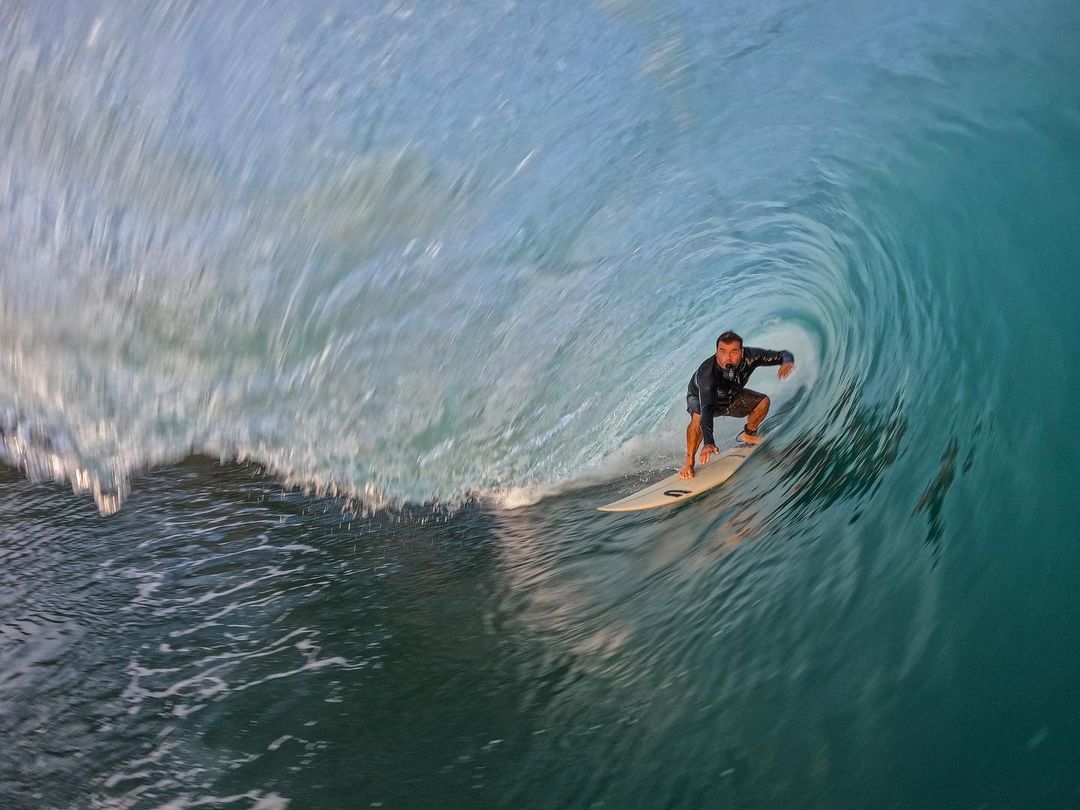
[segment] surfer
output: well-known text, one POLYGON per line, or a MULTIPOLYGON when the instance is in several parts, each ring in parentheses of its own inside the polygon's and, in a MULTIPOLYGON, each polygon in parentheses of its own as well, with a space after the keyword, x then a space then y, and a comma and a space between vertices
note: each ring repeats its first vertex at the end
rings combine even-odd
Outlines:
POLYGON ((690 422, 686 430, 687 452, 685 463, 679 473, 680 478, 687 479, 694 477, 694 458, 699 444, 704 440, 699 463, 704 466, 711 456, 718 453, 713 434, 713 421, 715 416, 746 417, 746 423, 738 438, 744 443, 755 444, 760 441, 756 431, 768 413, 771 401, 766 395, 744 388, 754 369, 760 366, 780 366, 777 376, 781 380, 787 378, 794 369, 794 357, 790 351, 775 351, 743 346, 742 337, 731 331, 726 331, 717 338, 716 353, 700 365, 689 382, 687 394, 687 409, 690 414, 690 422))

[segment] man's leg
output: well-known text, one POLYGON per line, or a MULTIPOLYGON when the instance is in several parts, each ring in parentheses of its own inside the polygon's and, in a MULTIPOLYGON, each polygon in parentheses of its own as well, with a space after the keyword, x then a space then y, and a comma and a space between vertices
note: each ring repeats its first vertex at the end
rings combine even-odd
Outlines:
MULTIPOLYGON (((768 396, 764 396, 760 401, 747 416, 746 427, 752 431, 756 431, 766 417, 771 403, 768 396)), ((760 437, 748 435, 744 432, 739 434, 739 440, 748 443, 755 444, 760 441, 760 437)))
POLYGON ((678 473, 681 478, 688 479, 694 477, 694 460, 698 447, 702 440, 702 434, 700 426, 700 414, 696 413, 691 413, 691 418, 686 431, 686 447, 687 453, 684 465, 678 473))

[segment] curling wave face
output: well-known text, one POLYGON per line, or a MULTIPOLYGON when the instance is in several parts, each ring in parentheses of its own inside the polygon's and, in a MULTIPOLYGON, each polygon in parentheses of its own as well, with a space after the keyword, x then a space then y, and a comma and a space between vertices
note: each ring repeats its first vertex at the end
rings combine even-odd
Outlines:
POLYGON ((60 16, 44 3, 0 9, 0 422, 5 456, 34 476, 66 479, 114 512, 141 469, 196 453, 257 461, 295 486, 346 495, 369 507, 413 502, 443 504, 565 482, 592 471, 612 449, 649 437, 678 453, 685 381, 721 329, 738 329, 750 343, 794 350, 800 369, 783 393, 793 404, 782 441, 789 461, 769 471, 812 500, 866 493, 909 446, 929 447, 931 469, 973 457, 983 430, 1025 438, 1014 375, 1003 373, 1003 343, 1025 353, 1029 380, 1062 374, 1075 334, 1077 222, 1080 212, 1076 54, 1047 16, 1025 17, 968 3, 932 17, 924 3, 901 15, 869 8, 842 20, 832 4, 723 12, 695 4, 561 3, 538 21, 514 5, 319 11, 159 4, 145 10, 82 4, 60 16))

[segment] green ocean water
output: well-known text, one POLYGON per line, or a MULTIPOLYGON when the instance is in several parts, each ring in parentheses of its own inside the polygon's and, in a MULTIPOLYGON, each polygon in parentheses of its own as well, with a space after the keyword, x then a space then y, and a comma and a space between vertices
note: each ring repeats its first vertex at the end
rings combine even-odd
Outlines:
MULTIPOLYGON (((1075 427, 1080 299, 1080 9, 1069 3, 756 4, 745 8, 622 1, 587 4, 293 4, 12 4, 0 8, 0 436, 6 467, 0 478, 0 806, 9 807, 1073 808, 1080 804, 1080 434, 1075 427), (751 382, 777 403, 768 441, 726 486, 680 508, 623 516, 595 510, 673 470, 681 455, 686 380, 728 327, 754 344, 796 353, 796 374, 783 384, 762 369, 751 382)), ((718 420, 727 443, 742 423, 718 420)))

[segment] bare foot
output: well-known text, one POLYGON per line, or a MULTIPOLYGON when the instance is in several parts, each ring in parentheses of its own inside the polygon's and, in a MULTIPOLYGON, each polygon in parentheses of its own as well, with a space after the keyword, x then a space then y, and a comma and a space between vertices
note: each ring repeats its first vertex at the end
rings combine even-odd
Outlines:
POLYGON ((679 477, 683 479, 688 479, 693 478, 695 473, 692 459, 686 461, 686 462, 679 472, 679 477))
POLYGON ((745 432, 741 432, 738 437, 739 441, 747 444, 754 445, 758 444, 761 440, 761 437, 757 435, 751 436, 747 435, 745 432))

